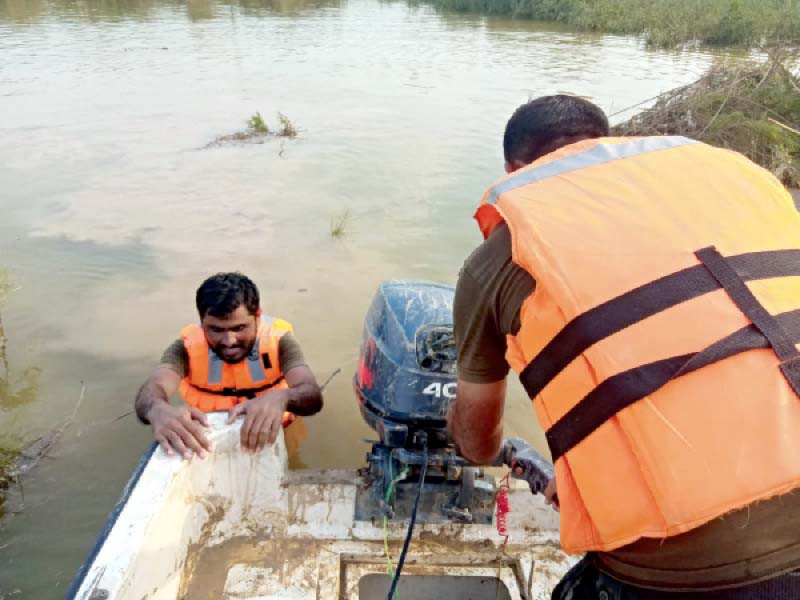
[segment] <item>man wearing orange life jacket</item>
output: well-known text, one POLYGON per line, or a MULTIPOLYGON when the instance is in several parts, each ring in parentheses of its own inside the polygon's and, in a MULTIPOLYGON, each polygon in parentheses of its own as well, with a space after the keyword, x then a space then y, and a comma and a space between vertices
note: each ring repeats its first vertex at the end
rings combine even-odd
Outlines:
POLYGON ((592 103, 570 96, 550 96, 521 105, 508 122, 503 140, 507 175, 488 189, 475 216, 485 240, 466 261, 458 282, 454 306, 454 324, 458 353, 458 393, 447 421, 462 454, 478 463, 492 463, 500 446, 508 365, 518 372, 551 448, 556 475, 545 496, 560 509, 562 546, 568 553, 588 553, 553 592, 553 599, 800 598, 800 414, 800 218, 787 191, 771 175, 742 156, 679 137, 609 138, 607 117, 592 103))
POLYGON ((165 352, 160 364, 141 388, 135 402, 136 413, 143 423, 152 425, 155 438, 167 454, 178 453, 186 459, 197 453, 202 459, 211 448, 202 428, 207 427, 206 412, 228 410, 230 424, 240 414, 246 415, 241 431, 241 445, 246 450, 256 452, 276 441, 281 426, 288 426, 296 415, 308 416, 320 412, 322 405, 321 392, 287 321, 262 315, 258 290, 250 279, 238 273, 220 273, 207 279, 197 290, 196 302, 201 321, 199 325, 190 325, 183 329, 181 336, 165 352), (168 400, 179 390, 186 407, 173 407, 168 400))

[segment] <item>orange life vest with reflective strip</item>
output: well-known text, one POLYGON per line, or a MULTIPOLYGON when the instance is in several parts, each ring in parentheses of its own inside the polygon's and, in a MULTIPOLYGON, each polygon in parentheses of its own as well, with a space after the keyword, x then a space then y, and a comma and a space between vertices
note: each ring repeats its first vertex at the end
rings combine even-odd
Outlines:
MULTIPOLYGON (((280 367, 279 354, 279 344, 281 337, 293 329, 289 322, 271 317, 262 317, 258 329, 257 339, 249 355, 243 360, 234 364, 226 363, 210 349, 202 327, 195 324, 186 327, 180 332, 189 358, 189 373, 181 381, 179 388, 184 402, 205 412, 227 410, 240 403, 276 389, 289 389, 280 367)), ((282 425, 287 426, 296 418, 291 412, 285 412, 282 425)))
POLYGON ((609 551, 644 537, 662 538, 686 532, 730 511, 800 486, 800 315, 800 218, 789 194, 774 177, 739 154, 678 137, 592 139, 569 145, 498 181, 487 192, 475 216, 485 237, 503 220, 511 231, 513 261, 533 276, 537 287, 521 306, 521 329, 508 339, 507 361, 519 374, 546 434, 555 464, 561 510, 561 542, 566 552, 609 551))

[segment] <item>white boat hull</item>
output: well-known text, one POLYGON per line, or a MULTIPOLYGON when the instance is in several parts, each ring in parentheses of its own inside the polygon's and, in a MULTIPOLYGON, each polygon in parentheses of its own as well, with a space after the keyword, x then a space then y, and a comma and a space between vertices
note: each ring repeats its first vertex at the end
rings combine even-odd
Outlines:
MULTIPOLYGON (((354 471, 288 471, 284 438, 256 455, 244 453, 239 446, 239 423, 224 425, 224 414, 212 414, 210 436, 215 450, 204 460, 183 461, 156 449, 143 461, 68 597, 82 600, 271 599, 364 600, 386 596, 388 585, 383 523, 354 521, 355 493, 362 481, 354 471)), ((400 598, 461 598, 461 586, 476 591, 476 597, 506 598, 546 599, 570 562, 559 549, 557 515, 521 483, 509 493, 511 511, 508 515, 509 541, 505 548, 494 526, 454 524, 416 526, 406 562, 400 592, 400 598)), ((390 553, 396 562, 408 523, 390 523, 387 534, 390 553)))

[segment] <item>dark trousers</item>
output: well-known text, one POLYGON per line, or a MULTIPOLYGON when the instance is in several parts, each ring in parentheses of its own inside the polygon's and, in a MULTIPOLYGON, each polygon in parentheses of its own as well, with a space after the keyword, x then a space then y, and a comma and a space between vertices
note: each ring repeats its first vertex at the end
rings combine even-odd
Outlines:
POLYGON ((552 592, 551 600, 674 600, 682 598, 688 600, 800 600, 800 571, 796 571, 757 583, 723 590, 692 592, 664 592, 635 587, 621 582, 599 571, 593 564, 591 558, 585 557, 568 572, 552 592))

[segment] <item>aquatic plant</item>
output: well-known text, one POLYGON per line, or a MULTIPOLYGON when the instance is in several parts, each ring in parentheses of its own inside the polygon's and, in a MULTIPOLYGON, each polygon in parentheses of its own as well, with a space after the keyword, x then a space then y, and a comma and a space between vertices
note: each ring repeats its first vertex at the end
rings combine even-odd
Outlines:
MULTIPOLYGON (((19 448, 17 444, 11 443, 6 432, 0 431, 0 518, 4 512, 5 496, 3 492, 8 487, 9 481, 6 475, 7 471, 13 465, 19 454, 19 448)), ((8 280, 5 271, 0 270, 0 306, 6 298, 8 291, 8 280)), ((7 370, 7 365, 6 344, 4 336, 0 336, 0 361, 3 365, 5 370, 7 370)), ((2 331, 2 325, 0 320, 0 331, 2 331)))
POLYGON ((6 471, 13 465, 17 455, 9 453, 7 449, 2 446, 3 441, 0 441, 0 519, 5 515, 6 492, 11 482, 11 478, 6 475, 6 471))
POLYGON ((332 218, 330 226, 330 235, 334 238, 338 239, 344 236, 345 233, 350 220, 350 211, 346 209, 332 218))
MULTIPOLYGON (((2 315, 0 311, 0 410, 15 408, 33 400, 38 393, 39 377, 41 370, 37 367, 30 367, 20 372, 12 373, 10 366, 8 350, 8 341, 3 324, 2 315)), ((6 271, 0 269, 0 309, 12 290, 6 271)))
POLYGON ((278 136, 293 138, 297 136, 297 129, 287 116, 280 112, 277 113, 281 126, 278 132, 278 136))
MULTIPOLYGON (((206 145, 205 148, 220 146, 229 143, 234 143, 238 142, 247 143, 256 143, 260 144, 270 137, 295 138, 298 133, 297 128, 287 116, 281 112, 276 113, 281 126, 276 130, 272 130, 264 120, 260 112, 255 112, 246 122, 247 126, 247 130, 237 132, 219 137, 206 145)), ((283 151, 283 146, 278 154, 282 157, 283 151)))
POLYGON ((261 134, 265 134, 269 133, 269 129, 261 116, 260 112, 255 112, 250 118, 247 122, 248 128, 253 132, 261 134))
POLYGON ((21 454, 23 445, 19 439, 8 431, 5 431, 6 427, 4 425, 4 431, 0 431, 0 518, 4 514, 5 493, 13 479, 11 474, 17 461, 21 454))

